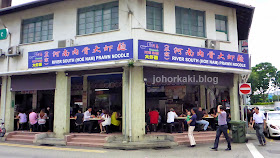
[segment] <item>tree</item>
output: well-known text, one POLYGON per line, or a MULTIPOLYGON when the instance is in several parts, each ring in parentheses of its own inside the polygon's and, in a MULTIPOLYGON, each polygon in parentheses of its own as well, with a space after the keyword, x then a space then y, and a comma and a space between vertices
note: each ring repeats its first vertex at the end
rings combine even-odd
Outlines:
POLYGON ((249 82, 252 84, 252 91, 255 92, 259 92, 259 94, 261 94, 263 102, 265 100, 266 100, 267 95, 266 97, 265 93, 268 89, 269 87, 269 83, 271 79, 275 78, 275 82, 276 80, 277 77, 277 81, 278 82, 280 83, 280 72, 277 72, 277 70, 272 64, 268 62, 264 62, 264 63, 257 64, 256 66, 252 68, 252 72, 248 81, 249 82), (279 75, 278 77, 275 75, 277 74, 279 75))

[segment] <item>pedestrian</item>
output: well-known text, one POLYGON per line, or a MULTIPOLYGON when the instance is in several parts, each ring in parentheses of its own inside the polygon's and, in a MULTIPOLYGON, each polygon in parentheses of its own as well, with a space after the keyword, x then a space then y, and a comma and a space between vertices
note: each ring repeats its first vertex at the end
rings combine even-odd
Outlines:
POLYGON ((254 127, 255 131, 256 129, 256 134, 260 144, 261 145, 263 146, 266 145, 266 140, 264 135, 263 132, 265 128, 265 117, 263 113, 259 112, 259 108, 257 107, 255 107, 255 113, 253 115, 253 121, 251 127, 254 127))
POLYGON ((195 147, 196 145, 195 138, 194 140, 193 132, 195 128, 196 120, 197 118, 196 111, 193 107, 191 110, 192 116, 188 122, 186 123, 189 125, 188 130, 188 135, 190 142, 190 146, 188 147, 195 147))
POLYGON ((216 137, 214 145, 214 147, 210 148, 216 151, 218 150, 219 139, 221 134, 223 133, 225 137, 228 144, 228 145, 227 149, 225 149, 226 151, 231 150, 231 146, 230 139, 227 132, 228 127, 227 124, 227 113, 225 112, 225 108, 221 105, 220 104, 217 108, 218 120, 218 125, 219 125, 217 130, 216 133, 216 137))

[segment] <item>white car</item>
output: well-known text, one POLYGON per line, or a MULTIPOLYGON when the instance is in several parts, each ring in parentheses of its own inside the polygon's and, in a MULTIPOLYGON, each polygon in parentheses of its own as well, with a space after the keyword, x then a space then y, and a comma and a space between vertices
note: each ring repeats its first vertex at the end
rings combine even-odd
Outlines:
POLYGON ((265 131, 267 135, 267 137, 280 137, 280 111, 269 111, 271 112, 267 112, 266 119, 266 131, 265 131))

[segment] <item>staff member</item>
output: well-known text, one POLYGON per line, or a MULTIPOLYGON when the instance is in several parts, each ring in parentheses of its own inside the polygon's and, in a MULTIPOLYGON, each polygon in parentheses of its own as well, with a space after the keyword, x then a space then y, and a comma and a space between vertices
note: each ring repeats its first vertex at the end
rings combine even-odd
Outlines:
POLYGON ((219 126, 216 133, 216 137, 215 141, 214 146, 213 148, 210 148, 216 151, 218 150, 219 139, 221 134, 223 133, 225 137, 228 144, 228 148, 224 150, 227 150, 225 151, 231 150, 231 146, 230 139, 228 135, 227 130, 228 128, 226 118, 227 120, 227 113, 225 112, 225 108, 221 105, 219 105, 217 109, 218 119, 218 124, 219 126))
POLYGON ((253 122, 251 126, 252 127, 253 127, 255 123, 255 127, 254 129, 256 130, 256 134, 260 144, 261 145, 263 146, 266 145, 266 141, 265 137, 263 133, 265 127, 264 125, 265 121, 265 117, 263 113, 259 112, 259 108, 257 107, 255 107, 255 113, 253 115, 253 122))

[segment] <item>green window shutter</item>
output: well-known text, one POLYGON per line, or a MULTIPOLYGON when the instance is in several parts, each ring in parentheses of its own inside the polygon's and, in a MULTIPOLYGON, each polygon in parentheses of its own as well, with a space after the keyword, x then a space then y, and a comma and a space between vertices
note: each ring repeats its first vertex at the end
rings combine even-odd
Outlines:
POLYGON ((192 36, 205 37, 205 12, 201 11, 194 10, 187 8, 177 7, 175 8, 176 24, 176 33, 181 34, 191 35, 192 36))
POLYGON ((118 1, 114 1, 116 2, 112 2, 104 4, 92 6, 86 8, 82 8, 78 10, 78 35, 80 35, 94 33, 112 30, 120 28, 119 27, 119 16, 118 1))
POLYGON ((50 15, 42 16, 24 20, 22 22, 22 28, 21 43, 29 43, 41 41, 50 40, 53 38, 53 14, 50 15))
POLYGON ((163 31, 163 8, 161 3, 159 3, 147 1, 146 10, 146 17, 147 29, 161 31, 163 31))
POLYGON ((227 27, 228 23, 227 16, 219 15, 215 15, 216 29, 216 31, 221 32, 223 32, 227 34, 227 29, 228 25, 227 27))

